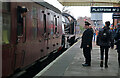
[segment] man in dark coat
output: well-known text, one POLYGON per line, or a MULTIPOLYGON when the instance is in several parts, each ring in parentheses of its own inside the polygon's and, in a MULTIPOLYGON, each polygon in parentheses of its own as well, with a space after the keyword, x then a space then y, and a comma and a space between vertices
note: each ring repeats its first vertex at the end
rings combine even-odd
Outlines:
POLYGON ((119 24, 118 22, 117 27, 116 33, 114 38, 116 43, 115 43, 118 54, 118 58, 119 68, 120 66, 120 22, 119 24))
POLYGON ((89 27, 90 23, 86 21, 85 24, 85 26, 84 26, 86 30, 83 32, 82 38, 81 47, 79 48, 83 48, 83 52, 85 59, 85 63, 81 65, 86 66, 91 66, 91 54, 92 44, 93 32, 89 27))
POLYGON ((23 36, 23 18, 25 18, 27 14, 28 10, 29 11, 26 7, 25 9, 25 6, 20 7, 22 6, 17 6, 17 24, 18 22, 17 31, 17 35, 19 36, 23 36))
POLYGON ((105 51, 105 68, 108 68, 108 54, 110 46, 112 49, 114 45, 113 42, 112 35, 110 31, 110 27, 108 26, 110 26, 110 22, 108 21, 106 21, 105 24, 105 26, 99 31, 96 42, 97 45, 100 46, 100 50, 101 58, 99 59, 101 59, 100 63, 100 67, 103 67, 104 53, 104 49, 105 51))

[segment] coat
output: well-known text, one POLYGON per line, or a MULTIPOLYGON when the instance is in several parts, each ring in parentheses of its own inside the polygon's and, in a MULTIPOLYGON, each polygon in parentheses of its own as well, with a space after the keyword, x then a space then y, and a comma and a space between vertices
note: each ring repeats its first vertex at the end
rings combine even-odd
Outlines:
POLYGON ((93 32, 92 30, 88 28, 89 29, 86 29, 83 33, 82 37, 81 46, 80 48, 86 48, 88 44, 90 48, 92 48, 92 44, 93 32))

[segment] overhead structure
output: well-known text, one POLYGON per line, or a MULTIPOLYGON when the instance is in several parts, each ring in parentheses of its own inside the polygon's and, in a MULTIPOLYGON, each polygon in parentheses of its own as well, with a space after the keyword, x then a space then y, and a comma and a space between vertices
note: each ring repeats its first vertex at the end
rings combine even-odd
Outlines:
POLYGON ((64 6, 113 6, 120 5, 120 0, 57 0, 64 6))

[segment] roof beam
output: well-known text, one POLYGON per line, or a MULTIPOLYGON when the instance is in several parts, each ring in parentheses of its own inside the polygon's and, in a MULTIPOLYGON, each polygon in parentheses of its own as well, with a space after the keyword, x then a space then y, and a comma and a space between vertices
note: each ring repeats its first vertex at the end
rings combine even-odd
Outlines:
POLYGON ((118 0, 57 0, 64 6, 111 6, 120 5, 120 3, 119 5, 120 1, 118 0))

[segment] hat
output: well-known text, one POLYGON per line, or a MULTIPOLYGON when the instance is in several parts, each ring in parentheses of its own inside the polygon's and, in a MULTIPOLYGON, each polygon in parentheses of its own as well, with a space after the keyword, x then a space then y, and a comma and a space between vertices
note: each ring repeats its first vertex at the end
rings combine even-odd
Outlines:
POLYGON ((20 13, 28 12, 29 11, 28 8, 27 8, 24 6, 17 6, 17 11, 20 13))
POLYGON ((85 21, 85 25, 89 25, 87 26, 91 25, 89 22, 85 21))
POLYGON ((21 13, 28 12, 29 11, 28 8, 27 8, 24 6, 22 6, 21 9, 21 13))
POLYGON ((117 26, 120 26, 120 23, 118 23, 117 26))
POLYGON ((28 12, 28 9, 26 8, 22 8, 21 13, 28 12))

